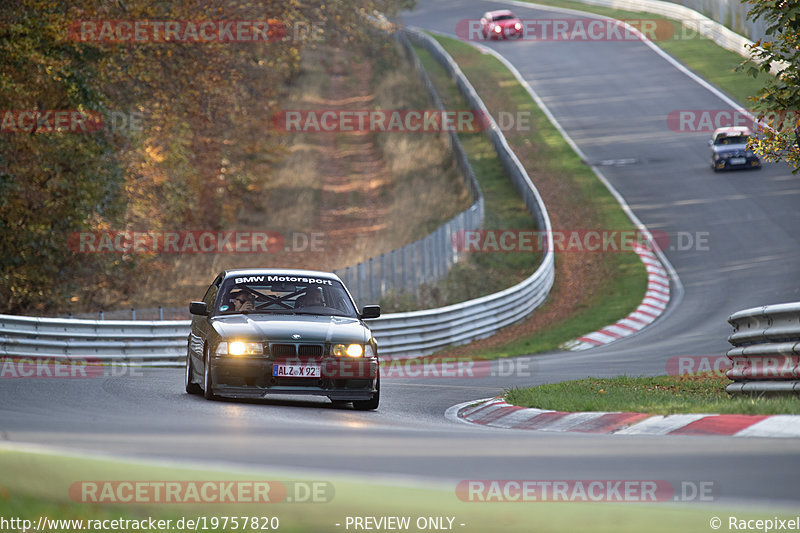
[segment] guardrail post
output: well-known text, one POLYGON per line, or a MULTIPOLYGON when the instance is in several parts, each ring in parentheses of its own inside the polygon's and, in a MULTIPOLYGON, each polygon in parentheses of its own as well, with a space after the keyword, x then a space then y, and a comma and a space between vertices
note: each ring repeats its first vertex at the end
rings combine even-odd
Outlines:
POLYGON ((392 272, 391 279, 391 285, 390 290, 396 293, 397 287, 397 263, 396 259, 397 249, 391 251, 391 274, 392 272))
POLYGON ((371 304, 375 302, 374 293, 374 277, 373 262, 373 258, 369 258, 368 263, 369 268, 368 279, 368 291, 369 293, 368 300, 371 304))
POLYGON ((387 268, 386 264, 387 254, 383 253, 380 257, 381 271, 381 275, 380 279, 381 281, 380 285, 380 289, 379 300, 385 296, 387 288, 387 278, 386 274, 387 272, 387 268))

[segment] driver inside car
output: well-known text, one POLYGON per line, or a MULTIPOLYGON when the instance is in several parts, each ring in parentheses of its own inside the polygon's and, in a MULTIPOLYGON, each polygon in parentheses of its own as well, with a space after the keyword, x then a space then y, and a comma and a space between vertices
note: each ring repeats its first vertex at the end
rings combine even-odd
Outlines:
POLYGON ((244 290, 231 291, 231 301, 234 307, 235 312, 251 311, 255 310, 253 296, 244 290))

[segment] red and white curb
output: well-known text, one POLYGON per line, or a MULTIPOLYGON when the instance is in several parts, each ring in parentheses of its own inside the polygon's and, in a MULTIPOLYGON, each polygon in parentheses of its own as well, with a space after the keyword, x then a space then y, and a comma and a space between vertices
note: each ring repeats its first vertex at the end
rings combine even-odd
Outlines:
POLYGON ((773 437, 800 438, 800 415, 750 415, 680 414, 663 416, 629 412, 563 412, 520 407, 506 403, 502 398, 491 398, 474 402, 468 402, 451 407, 446 414, 447 419, 488 427, 510 429, 524 429, 557 432, 574 432, 600 434, 635 435, 722 435, 742 437, 773 437))
POLYGON ((585 350, 594 347, 604 345, 633 334, 639 331, 657 319, 664 311, 669 303, 670 297, 670 283, 668 275, 655 253, 644 246, 635 243, 634 250, 644 264, 648 274, 648 286, 643 300, 637 309, 624 318, 615 323, 565 343, 561 347, 566 350, 575 351, 585 350))

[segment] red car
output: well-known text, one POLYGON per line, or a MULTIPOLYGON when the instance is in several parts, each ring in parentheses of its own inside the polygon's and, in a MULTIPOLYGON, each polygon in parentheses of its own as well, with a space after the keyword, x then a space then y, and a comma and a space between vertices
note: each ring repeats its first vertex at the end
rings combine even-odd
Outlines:
POLYGON ((511 11, 507 10, 487 11, 481 19, 481 25, 482 33, 485 39, 519 38, 522 37, 522 22, 511 11))

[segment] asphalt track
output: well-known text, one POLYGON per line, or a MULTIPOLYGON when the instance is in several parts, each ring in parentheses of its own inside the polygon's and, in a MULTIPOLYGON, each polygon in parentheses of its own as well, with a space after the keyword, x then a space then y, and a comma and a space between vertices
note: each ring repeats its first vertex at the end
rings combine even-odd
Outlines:
MULTIPOLYGON (((0 389, 0 439, 10 442, 52 444, 69 449, 140 457, 218 461, 252 467, 296 468, 300 471, 335 471, 406 477, 446 484, 465 479, 648 479, 713 481, 718 501, 800 503, 795 474, 800 470, 800 443, 791 439, 740 439, 724 437, 633 437, 484 429, 446 421, 444 411, 454 404, 500 393, 504 388, 598 375, 663 374, 668 357, 679 355, 721 355, 726 351, 727 316, 736 310, 763 304, 800 300, 800 185, 797 177, 781 165, 768 165, 761 171, 714 174, 708 166, 707 134, 678 133, 666 128, 666 115, 677 109, 725 109, 725 103, 639 42, 522 42, 489 43, 515 65, 591 161, 634 160, 631 164, 603 166, 603 172, 649 229, 677 233, 709 232, 709 249, 666 252, 686 291, 654 325, 635 336, 587 352, 549 354, 517 360, 516 375, 498 375, 469 379, 399 378, 383 380, 382 406, 376 413, 335 409, 323 401, 211 402, 183 394, 183 373, 174 369, 147 369, 136 375, 72 380, 3 379, 0 389)), ((452 34, 459 19, 478 18, 484 11, 501 7, 502 2, 422 1, 414 12, 403 16, 408 24, 452 34)), ((513 7, 522 18, 566 16, 555 12, 513 7)))

